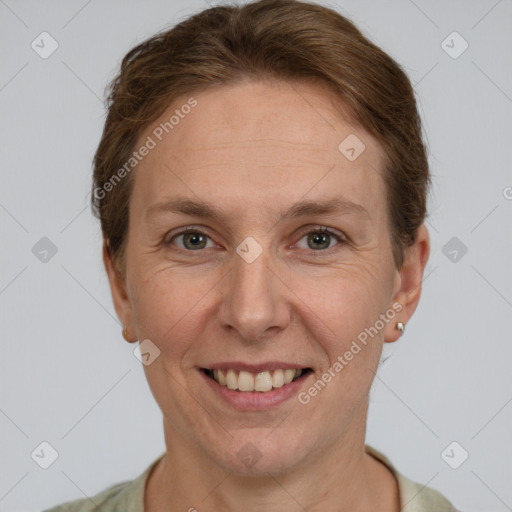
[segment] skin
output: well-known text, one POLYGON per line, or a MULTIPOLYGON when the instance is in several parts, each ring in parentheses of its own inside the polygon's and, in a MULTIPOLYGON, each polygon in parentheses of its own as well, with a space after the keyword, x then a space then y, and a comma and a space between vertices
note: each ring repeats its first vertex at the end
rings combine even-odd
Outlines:
MULTIPOLYGON (((430 248, 426 226, 420 226, 416 243, 407 251, 400 271, 393 263, 382 173, 383 151, 375 139, 340 113, 328 91, 318 84, 265 81, 246 81, 194 94, 198 104, 136 167, 130 205, 125 278, 116 270, 104 246, 103 255, 116 311, 132 340, 150 339, 162 353, 145 371, 153 395, 162 410, 167 453, 147 480, 145 510, 156 511, 274 510, 399 511, 397 482, 388 468, 364 451, 368 398, 384 343, 398 340, 397 321, 407 323, 418 305, 421 283, 430 248), (398 301, 403 309, 305 406, 294 397, 268 411, 240 412, 230 406, 207 386, 197 368, 225 361, 289 361, 314 370, 300 388, 306 391, 350 346, 353 340, 398 301), (350 213, 312 214, 302 218, 280 220, 280 212, 304 199, 320 202, 340 194, 347 200, 362 206, 368 215, 350 213), (179 196, 208 202, 227 212, 222 220, 172 213, 147 215, 150 206, 179 196), (349 134, 355 134, 367 147, 355 161, 349 161, 337 148, 349 134), (249 265, 235 250, 248 235, 260 244, 263 252, 249 265), (236 455, 249 441, 260 451, 261 459, 250 468, 236 455), (172 239, 179 227, 192 226, 207 236, 196 250, 187 235, 172 239), (340 243, 335 236, 315 242, 310 231, 323 226, 347 238, 340 243)), ((182 98, 141 134, 140 143, 189 98, 182 98)))

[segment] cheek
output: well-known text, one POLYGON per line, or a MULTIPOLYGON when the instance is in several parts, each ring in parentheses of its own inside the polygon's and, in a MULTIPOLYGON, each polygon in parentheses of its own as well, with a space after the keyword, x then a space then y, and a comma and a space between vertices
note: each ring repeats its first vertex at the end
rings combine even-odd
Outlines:
POLYGON ((297 302, 303 314, 312 319, 317 318, 316 323, 327 335, 323 340, 333 338, 333 346, 342 348, 349 338, 356 336, 364 328, 374 323, 381 313, 386 301, 385 282, 381 265, 365 262, 364 265, 348 264, 340 265, 335 268, 322 269, 321 274, 304 276, 297 273, 292 278, 292 287, 297 290, 301 300, 297 302))
POLYGON ((192 277, 192 273, 175 271, 166 267, 153 270, 141 279, 134 305, 134 319, 137 325, 138 333, 144 339, 149 338, 158 346, 162 353, 169 353, 175 356, 181 352, 185 351, 191 340, 197 338, 197 332, 201 325, 200 320, 209 296, 204 294, 214 286, 217 280, 210 280, 205 273, 198 277, 192 277))
POLYGON ((370 330, 385 310, 385 293, 379 292, 380 274, 368 271, 369 267, 362 271, 355 268, 339 270, 329 278, 318 279, 313 282, 302 280, 301 311, 302 324, 306 326, 320 347, 322 364, 309 387, 305 389, 298 398, 301 404, 306 404, 301 412, 307 411, 310 421, 323 426, 326 438, 339 436, 339 425, 345 425, 350 417, 357 415, 365 405, 378 365, 382 349, 382 331, 377 332, 370 330))

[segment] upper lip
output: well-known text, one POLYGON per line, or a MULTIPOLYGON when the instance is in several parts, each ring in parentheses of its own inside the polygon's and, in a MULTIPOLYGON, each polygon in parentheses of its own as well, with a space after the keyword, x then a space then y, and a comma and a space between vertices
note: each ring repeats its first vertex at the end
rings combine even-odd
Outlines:
POLYGON ((277 361, 270 361, 258 364, 253 364, 237 361, 231 362, 224 362, 203 366, 204 369, 213 370, 219 369, 224 370, 233 369, 231 370, 245 371, 255 373, 266 371, 271 371, 279 369, 304 369, 309 367, 300 363, 288 363, 277 361))

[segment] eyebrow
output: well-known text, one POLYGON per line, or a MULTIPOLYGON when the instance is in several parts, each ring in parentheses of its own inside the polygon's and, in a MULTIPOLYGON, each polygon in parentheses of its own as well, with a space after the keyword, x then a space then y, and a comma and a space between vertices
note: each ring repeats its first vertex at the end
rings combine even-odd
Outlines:
MULTIPOLYGON (((288 219, 294 219, 312 215, 353 214, 369 220, 370 216, 368 212, 362 205, 354 203, 342 197, 334 197, 321 202, 305 200, 300 201, 291 206, 288 210, 284 211, 280 210, 281 220, 288 219)), ((201 218, 219 220, 223 222, 227 220, 228 216, 227 212, 203 201, 197 201, 187 198, 174 198, 167 201, 153 204, 145 212, 146 217, 151 217, 158 214, 171 213, 182 214, 201 218)))

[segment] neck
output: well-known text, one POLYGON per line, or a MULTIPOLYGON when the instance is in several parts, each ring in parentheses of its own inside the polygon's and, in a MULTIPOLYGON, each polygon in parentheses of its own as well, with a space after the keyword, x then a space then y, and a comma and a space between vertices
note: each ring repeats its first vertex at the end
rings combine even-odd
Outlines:
POLYGON ((366 414, 337 444, 303 462, 300 466, 284 473, 273 475, 268 474, 250 477, 238 475, 218 465, 196 446, 192 445, 175 431, 169 423, 164 420, 164 426, 167 452, 154 469, 146 485, 145 512, 191 511, 210 512, 221 510, 228 512, 242 510, 265 510, 269 512, 305 510, 330 510, 338 512, 357 512, 377 509, 383 512, 396 512, 400 509, 397 482, 387 467, 365 452, 364 445, 366 414))

